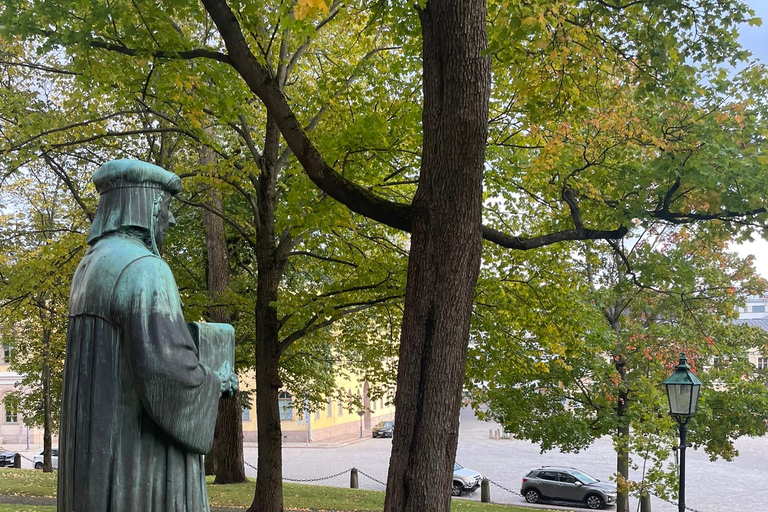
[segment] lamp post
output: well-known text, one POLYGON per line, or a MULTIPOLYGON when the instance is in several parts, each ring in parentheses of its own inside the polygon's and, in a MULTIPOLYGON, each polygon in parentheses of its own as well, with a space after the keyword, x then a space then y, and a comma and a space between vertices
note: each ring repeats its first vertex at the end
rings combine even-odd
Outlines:
POLYGON ((680 465, 678 507, 679 512, 685 512, 685 452, 687 444, 687 421, 695 415, 698 404, 700 388, 702 383, 690 370, 685 353, 681 353, 679 363, 672 374, 664 382, 666 389, 669 406, 669 412, 679 424, 680 449, 680 465))
POLYGON ((358 413, 360 420, 360 437, 362 440, 363 436, 363 418, 364 412, 363 410, 359 410, 358 413))

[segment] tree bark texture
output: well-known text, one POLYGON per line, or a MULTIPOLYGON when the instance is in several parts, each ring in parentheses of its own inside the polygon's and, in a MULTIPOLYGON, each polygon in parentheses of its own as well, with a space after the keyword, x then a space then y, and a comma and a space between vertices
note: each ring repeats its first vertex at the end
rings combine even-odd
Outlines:
MULTIPOLYGON (((52 459, 52 418, 51 395, 51 375, 49 359, 50 355, 50 347, 52 332, 51 323, 43 329, 43 361, 42 369, 43 383, 44 417, 43 440, 43 472, 53 472, 52 459)), ((53 314, 49 313, 48 323, 53 321, 53 314)))
MULTIPOLYGON (((219 401, 213 448, 206 458, 206 474, 215 474, 215 483, 220 484, 239 483, 247 481, 244 468, 243 437, 241 417, 241 409, 235 397, 229 397, 219 401)), ((225 308, 219 305, 222 295, 229 286, 229 262, 223 220, 208 209, 203 209, 203 222, 206 235, 207 259, 207 286, 210 300, 213 305, 209 311, 209 317, 212 322, 231 323, 231 316, 225 308)), ((209 207, 215 211, 222 211, 221 197, 217 188, 210 186, 206 191, 206 201, 209 207)), ((202 148, 200 158, 202 164, 208 164, 214 158, 210 149, 202 148)))
POLYGON ((482 198, 482 173, 487 132, 490 79, 490 61, 483 53, 487 45, 485 24, 486 8, 483 0, 429 0, 420 15, 423 37, 423 61, 424 101, 423 124, 424 143, 419 186, 412 205, 413 217, 411 245, 399 361, 396 413, 397 434, 394 438, 384 512, 448 512, 450 508, 450 484, 457 443, 460 405, 474 291, 479 270, 482 238, 481 214, 482 198))
POLYGON ((269 114, 257 190, 259 211, 256 254, 258 268, 257 283, 257 298, 255 310, 256 324, 256 400, 258 452, 257 479, 253 502, 247 512, 281 512, 283 508, 282 477, 282 434, 279 409, 278 395, 282 386, 279 376, 280 349, 278 312, 274 305, 278 298, 278 289, 285 262, 279 258, 274 230, 276 169, 280 133, 269 114))
MULTIPOLYGON (((629 479, 629 437, 630 433, 629 420, 627 417, 629 404, 628 403, 626 361, 624 356, 620 355, 614 358, 615 366, 620 375, 622 388, 617 399, 617 433, 618 445, 616 446, 617 452, 617 473, 619 476, 619 483, 617 497, 617 512, 629 512, 628 490, 626 484, 629 479)), ((613 325, 614 329, 618 330, 618 325, 613 325)))
MULTIPOLYGON (((617 512, 629 512, 628 492, 626 487, 629 477, 629 439, 630 431, 628 421, 625 417, 626 413, 626 403, 620 403, 627 398, 619 397, 618 418, 619 424, 617 428, 617 435, 619 442, 617 448, 617 471, 619 478, 625 485, 619 486, 617 497, 617 512)), ((627 395, 621 394, 625 397, 627 395)))

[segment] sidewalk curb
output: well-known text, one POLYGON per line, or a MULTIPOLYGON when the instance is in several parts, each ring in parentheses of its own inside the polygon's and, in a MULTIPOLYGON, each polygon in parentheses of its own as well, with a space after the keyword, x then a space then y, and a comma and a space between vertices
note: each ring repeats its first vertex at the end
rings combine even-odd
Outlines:
MULTIPOLYGON (((335 442, 329 442, 323 441, 311 442, 308 444, 304 442, 286 442, 282 443, 282 449, 320 449, 339 448, 359 443, 374 438, 368 437, 361 438, 357 437, 348 439, 342 440, 335 442)), ((256 442, 244 443, 244 448, 249 448, 258 449, 258 443, 256 442)))

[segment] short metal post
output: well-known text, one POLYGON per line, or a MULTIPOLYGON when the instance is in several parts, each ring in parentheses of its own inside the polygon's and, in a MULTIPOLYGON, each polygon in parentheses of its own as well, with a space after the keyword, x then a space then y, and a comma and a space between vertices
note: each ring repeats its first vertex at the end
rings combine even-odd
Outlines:
POLYGON ((642 491, 640 498, 640 512, 651 512, 651 494, 647 491, 642 491))
POLYGON ((483 478, 481 482, 481 502, 486 503, 490 503, 491 499, 490 498, 490 483, 487 478, 483 478))
POLYGON ((350 488, 355 489, 359 488, 359 484, 358 471, 357 469, 353 467, 350 472, 350 488))
POLYGON ((19 453, 16 453, 14 457, 14 468, 21 468, 21 457, 19 453))

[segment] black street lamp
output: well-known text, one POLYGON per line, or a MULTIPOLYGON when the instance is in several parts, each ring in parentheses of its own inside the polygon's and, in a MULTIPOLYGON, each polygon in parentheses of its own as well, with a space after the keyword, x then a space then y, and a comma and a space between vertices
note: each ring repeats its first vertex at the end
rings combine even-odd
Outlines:
POLYGON ((679 362, 672 375, 664 381, 669 404, 669 413, 675 418, 679 425, 680 447, 680 465, 678 507, 679 512, 685 512, 685 451, 687 444, 687 422, 696 412, 698 404, 700 388, 702 383, 690 370, 685 353, 681 353, 679 362))

